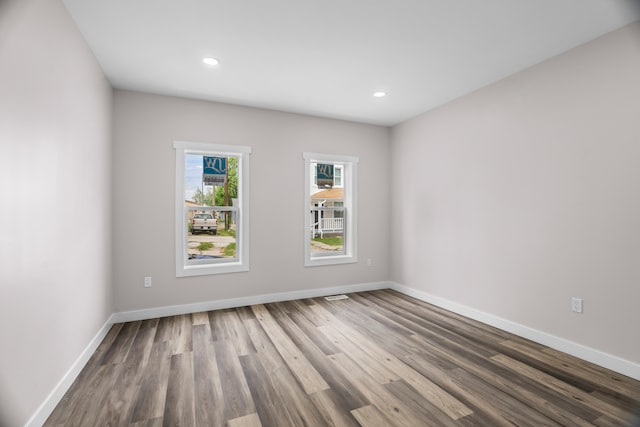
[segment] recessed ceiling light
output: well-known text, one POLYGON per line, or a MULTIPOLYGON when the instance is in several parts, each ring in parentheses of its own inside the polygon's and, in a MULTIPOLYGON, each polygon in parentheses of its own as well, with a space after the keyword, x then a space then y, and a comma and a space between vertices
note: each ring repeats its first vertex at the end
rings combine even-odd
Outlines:
POLYGON ((386 92, 382 91, 378 91, 373 94, 374 97, 381 98, 386 96, 386 92))
POLYGON ((219 64, 219 60, 215 59, 217 58, 210 57, 206 57, 202 59, 202 61, 203 63, 210 66, 214 66, 219 64))

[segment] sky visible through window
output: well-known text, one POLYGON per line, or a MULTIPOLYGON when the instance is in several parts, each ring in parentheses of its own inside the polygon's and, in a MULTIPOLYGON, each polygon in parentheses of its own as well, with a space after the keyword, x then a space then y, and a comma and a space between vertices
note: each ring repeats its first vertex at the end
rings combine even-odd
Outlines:
POLYGON ((203 189, 202 177, 203 171, 203 155, 187 154, 185 157, 185 200, 193 200, 193 196, 196 190, 199 189, 206 193, 205 189, 203 189))

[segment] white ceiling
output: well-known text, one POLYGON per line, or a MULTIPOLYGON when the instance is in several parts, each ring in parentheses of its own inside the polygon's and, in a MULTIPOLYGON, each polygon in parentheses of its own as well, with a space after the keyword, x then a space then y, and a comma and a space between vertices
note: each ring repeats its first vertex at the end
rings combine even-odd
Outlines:
POLYGON ((396 124, 639 19, 640 9, 636 0, 63 0, 112 84, 117 88, 215 101, 385 125, 396 124), (203 65, 201 59, 206 56, 218 57, 220 64, 213 68, 203 65), (372 97, 374 91, 386 91, 388 95, 381 99, 372 97))

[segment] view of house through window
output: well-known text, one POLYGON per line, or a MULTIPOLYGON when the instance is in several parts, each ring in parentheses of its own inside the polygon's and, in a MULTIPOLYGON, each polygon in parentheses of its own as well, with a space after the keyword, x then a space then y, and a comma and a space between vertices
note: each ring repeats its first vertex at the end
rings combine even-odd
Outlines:
POLYGON ((313 162, 312 166, 315 176, 315 184, 310 188, 311 205, 311 232, 310 251, 315 256, 344 254, 345 219, 344 198, 344 187, 341 180, 344 164, 325 164, 313 162))
POLYGON ((247 175, 248 152, 227 150, 234 147, 227 147, 210 144, 182 143, 176 142, 177 164, 176 196, 177 200, 176 220, 177 252, 177 276, 188 275, 209 274, 233 271, 246 271, 248 252, 246 245, 247 239, 240 238, 247 232, 246 208, 248 203, 243 184, 247 175))
POLYGON ((343 156, 331 156, 309 153, 305 153, 306 177, 306 187, 305 202, 306 208, 305 229, 305 265, 309 266, 351 262, 355 262, 355 175, 357 159, 343 156))

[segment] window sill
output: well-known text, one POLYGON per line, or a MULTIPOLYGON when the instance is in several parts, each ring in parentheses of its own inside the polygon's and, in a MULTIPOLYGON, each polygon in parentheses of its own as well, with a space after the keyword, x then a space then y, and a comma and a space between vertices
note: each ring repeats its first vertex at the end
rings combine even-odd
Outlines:
POLYGON ((332 265, 336 265, 357 263, 357 258, 353 256, 345 255, 340 256, 331 256, 313 257, 310 259, 306 259, 304 265, 306 267, 325 266, 332 265))
POLYGON ((219 265, 213 265, 209 264, 205 265, 190 265, 176 271, 176 277, 186 277, 221 274, 241 272, 249 271, 249 265, 238 262, 226 263, 219 265))

